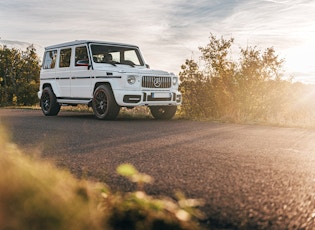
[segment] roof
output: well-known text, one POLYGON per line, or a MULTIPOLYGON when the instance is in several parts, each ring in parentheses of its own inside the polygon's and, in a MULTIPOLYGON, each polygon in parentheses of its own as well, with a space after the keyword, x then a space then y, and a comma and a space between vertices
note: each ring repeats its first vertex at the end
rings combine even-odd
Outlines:
POLYGON ((74 40, 76 41, 67 42, 58 44, 45 47, 46 50, 51 49, 65 47, 76 45, 84 44, 95 43, 103 44, 107 45, 122 46, 133 47, 138 48, 138 46, 129 44, 122 43, 108 42, 104 41, 86 40, 74 40))

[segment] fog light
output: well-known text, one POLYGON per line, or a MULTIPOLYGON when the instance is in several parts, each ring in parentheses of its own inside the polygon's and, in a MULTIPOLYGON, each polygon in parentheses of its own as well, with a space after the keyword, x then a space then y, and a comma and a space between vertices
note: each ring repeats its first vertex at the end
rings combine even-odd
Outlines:
POLYGON ((181 95, 177 95, 176 97, 176 101, 177 103, 181 103, 182 99, 182 96, 181 95))

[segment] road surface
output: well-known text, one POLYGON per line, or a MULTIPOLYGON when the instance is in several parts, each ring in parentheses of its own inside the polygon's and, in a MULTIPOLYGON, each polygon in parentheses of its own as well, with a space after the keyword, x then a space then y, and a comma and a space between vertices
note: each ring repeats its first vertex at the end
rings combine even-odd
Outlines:
POLYGON ((61 111, 57 117, 46 117, 38 110, 0 109, 0 124, 5 126, 13 141, 23 148, 26 153, 35 153, 52 160, 60 167, 69 169, 74 175, 107 183, 113 189, 128 191, 134 190, 134 185, 115 173, 116 167, 123 163, 131 163, 141 172, 151 175, 155 180, 153 184, 145 187, 147 193, 154 195, 164 195, 173 196, 175 191, 181 191, 189 198, 203 198, 206 203, 202 209, 208 217, 203 223, 210 229, 315 229, 315 129, 286 128, 251 125, 240 125, 180 120, 160 121, 151 119, 121 118, 115 121, 101 121, 94 118, 92 114, 61 111))

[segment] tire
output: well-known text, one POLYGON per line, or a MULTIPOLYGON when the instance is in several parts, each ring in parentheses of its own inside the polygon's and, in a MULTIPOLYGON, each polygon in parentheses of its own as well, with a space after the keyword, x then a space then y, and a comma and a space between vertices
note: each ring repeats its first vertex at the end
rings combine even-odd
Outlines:
POLYGON ((94 114, 98 119, 102 119, 113 120, 117 117, 120 110, 120 106, 117 104, 111 89, 108 85, 99 85, 94 92, 92 103, 92 106, 94 114))
POLYGON ((61 107, 59 103, 58 103, 55 95, 53 91, 50 87, 45 87, 43 90, 40 101, 40 105, 43 113, 45 116, 56 116, 59 112, 61 107))
POLYGON ((151 113, 155 119, 163 120, 167 120, 172 119, 176 112, 177 108, 177 106, 151 106, 150 109, 151 113))

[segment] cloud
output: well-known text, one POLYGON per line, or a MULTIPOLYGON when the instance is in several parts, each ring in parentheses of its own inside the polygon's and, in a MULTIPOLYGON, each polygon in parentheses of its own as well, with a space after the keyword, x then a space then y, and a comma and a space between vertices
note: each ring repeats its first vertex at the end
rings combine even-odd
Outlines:
MULTIPOLYGON (((222 22, 224 30, 229 30, 237 35, 241 35, 256 39, 262 42, 266 40, 267 43, 272 42, 278 45, 283 44, 283 41, 297 41, 301 39, 307 31, 311 31, 310 29, 314 28, 314 23, 315 17, 314 13, 315 7, 315 3, 309 0, 305 1, 296 0, 290 1, 275 1, 268 0, 270 1, 247 1, 239 5, 235 8, 235 12, 228 17, 222 22), (281 42, 275 41, 276 38, 281 39, 281 42)), ((314 34, 314 29, 311 33, 314 34)))
POLYGON ((306 44, 310 45, 315 43, 315 3, 311 0, 261 0, 257 1, 245 0, 233 0, 229 1, 217 0, 212 1, 206 0, 197 0, 193 1, 181 0, 156 1, 152 0, 126 0, 114 1, 94 0, 90 2, 79 0, 57 0, 53 2, 46 0, 39 1, 35 0, 12 0, 0 2, 0 38, 11 40, 20 40, 40 44, 44 46, 62 42, 80 39, 90 39, 131 43, 139 45, 151 66, 157 68, 163 68, 177 73, 187 57, 198 56, 198 46, 206 46, 210 32, 219 36, 234 37, 237 46, 243 47, 247 45, 257 46, 263 49, 272 46, 283 55, 287 55, 292 59, 293 54, 290 50, 298 49, 306 44))

